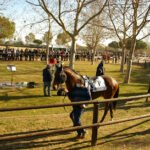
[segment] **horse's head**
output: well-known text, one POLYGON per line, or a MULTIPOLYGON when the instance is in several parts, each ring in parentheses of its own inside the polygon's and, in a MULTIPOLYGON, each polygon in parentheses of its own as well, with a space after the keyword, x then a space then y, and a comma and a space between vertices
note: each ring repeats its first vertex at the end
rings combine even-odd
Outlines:
POLYGON ((61 84, 65 82, 66 82, 67 89, 69 90, 76 86, 78 81, 81 80, 82 84, 83 82, 81 76, 75 71, 68 67, 62 67, 62 64, 60 67, 56 67, 56 70, 54 80, 54 84, 61 84))
POLYGON ((66 73, 65 73, 62 65, 58 66, 56 66, 56 70, 55 74, 54 83, 61 84, 62 84, 67 80, 67 76, 66 73))

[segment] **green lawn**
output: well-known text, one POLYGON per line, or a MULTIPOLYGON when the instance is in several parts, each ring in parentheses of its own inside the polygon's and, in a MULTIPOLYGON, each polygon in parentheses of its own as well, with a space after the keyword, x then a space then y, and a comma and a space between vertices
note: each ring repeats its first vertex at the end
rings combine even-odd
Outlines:
MULTIPOLYGON (((75 132, 62 134, 39 138, 26 139, 19 141, 0 142, 0 149, 98 149, 113 149, 117 150, 124 149, 144 149, 146 150, 150 148, 150 142, 149 144, 150 135, 149 120, 143 119, 142 120, 125 123, 109 126, 103 127, 99 129, 99 134, 97 144, 99 144, 95 147, 90 147, 91 133, 89 128, 87 136, 84 140, 75 140, 74 137, 76 134, 75 132)), ((12 64, 16 65, 17 70, 14 74, 14 82, 33 81, 40 84, 37 88, 31 89, 24 88, 20 89, 0 89, 0 108, 13 107, 17 107, 37 105, 41 105, 59 103, 63 103, 63 97, 56 96, 56 92, 52 90, 52 97, 43 97, 42 84, 42 70, 45 66, 45 62, 0 62, 0 82, 10 81, 12 75, 6 70, 7 64, 12 64)), ((62 108, 57 108, 36 110, 7 112, 1 112, 0 124, 0 128, 1 136, 4 134, 21 134, 31 132, 39 132, 42 130, 50 130, 57 129, 65 127, 71 127, 72 124, 69 118, 69 113, 71 110, 71 108, 66 107, 66 111, 62 108)), ((146 69, 140 66, 133 66, 133 70, 131 79, 131 83, 127 85, 123 83, 124 74, 119 73, 119 65, 109 64, 105 64, 105 74, 109 75, 115 78, 120 84, 120 97, 126 97, 136 95, 144 94, 147 92, 150 72, 150 68, 146 69)), ((114 119, 116 120, 144 114, 148 114, 150 111, 150 103, 145 103, 145 99, 138 101, 133 101, 125 103, 120 103, 117 108, 114 119)), ((94 76, 97 64, 91 66, 90 62, 80 62, 76 62, 75 66, 75 70, 80 72, 82 74, 90 76, 94 76)), ((92 109, 90 104, 82 117, 82 121, 84 125, 92 123, 92 109)), ((99 110, 99 116, 101 117, 103 111, 99 110)), ((105 120, 107 121, 110 119, 109 114, 105 120)), ((65 102, 70 102, 66 97, 65 102)), ((67 62, 64 63, 67 65, 67 62)))

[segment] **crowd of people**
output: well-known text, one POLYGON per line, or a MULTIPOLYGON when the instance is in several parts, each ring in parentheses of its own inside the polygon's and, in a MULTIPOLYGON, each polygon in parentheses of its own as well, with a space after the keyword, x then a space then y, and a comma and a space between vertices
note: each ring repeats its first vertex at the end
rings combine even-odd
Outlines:
MULTIPOLYGON (((41 48, 1 48, 0 46, 0 60, 7 61, 45 61, 46 59, 46 50, 41 48)), ((62 61, 68 61, 69 59, 70 52, 67 50, 58 49, 56 50, 50 50, 49 53, 49 58, 54 58, 58 59, 62 61)), ((77 60, 82 61, 86 61, 86 60, 90 61, 92 58, 92 53, 89 51, 77 51, 75 58, 77 60)), ((110 60, 113 59, 114 59, 115 63, 117 62, 117 58, 120 58, 115 56, 113 56, 115 58, 112 58, 112 55, 113 54, 109 54, 97 53, 95 57, 95 61, 96 60, 103 58, 104 61, 109 63, 110 60)))
MULTIPOLYGON (((45 61, 46 59, 46 50, 44 49, 32 49, 28 48, 22 49, 16 48, 18 49, 14 48, 0 48, 0 60, 9 61, 45 61)), ((52 56, 56 58, 61 57, 61 59, 65 61, 66 60, 68 59, 69 53, 68 51, 60 50, 62 51, 59 50, 55 51, 50 51, 49 56, 52 56)))

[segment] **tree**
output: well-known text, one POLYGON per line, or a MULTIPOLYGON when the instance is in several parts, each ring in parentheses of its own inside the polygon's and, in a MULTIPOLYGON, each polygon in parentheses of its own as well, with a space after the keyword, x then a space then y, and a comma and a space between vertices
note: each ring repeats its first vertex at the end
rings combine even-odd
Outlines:
POLYGON ((110 47, 111 47, 115 49, 119 48, 119 43, 115 41, 113 41, 107 45, 110 47))
MULTIPOLYGON (((147 43, 143 42, 145 41, 140 40, 136 40, 136 49, 143 49, 147 48, 147 43)), ((122 43, 120 41, 119 43, 115 41, 112 41, 112 42, 108 44, 108 46, 114 48, 118 48, 122 47, 122 43)), ((132 38, 131 40, 130 38, 126 40, 126 49, 130 50, 131 48, 132 42, 131 44, 132 40, 132 38)))
POLYGON ((4 17, 0 16, 0 39, 11 38, 13 35, 15 31, 15 23, 10 21, 9 19, 4 17))
POLYGON ((138 43, 136 45, 136 49, 146 49, 147 47, 147 43, 143 42, 145 41, 140 40, 140 41, 135 42, 138 43))
POLYGON ((128 17, 128 13, 132 10, 131 9, 129 6, 129 0, 126 0, 122 2, 118 1, 120 0, 117 0, 109 2, 108 9, 108 14, 111 22, 114 29, 114 31, 122 46, 122 58, 121 63, 120 70, 123 74, 124 70, 124 67, 126 51, 126 40, 128 36, 128 34, 127 34, 130 28, 130 26, 133 24, 129 21, 128 17))
POLYGON ((42 44, 42 40, 36 39, 32 42, 38 45, 41 45, 42 44))
POLYGON ((42 37, 44 43, 45 41, 45 43, 49 42, 49 45, 51 43, 53 36, 51 32, 50 31, 49 37, 49 41, 48 38, 48 32, 49 31, 45 32, 43 38, 42 37))
POLYGON ((121 43, 122 43, 122 60, 120 70, 122 72, 124 72, 124 68, 125 56, 126 49, 127 39, 130 38, 132 39, 130 51, 129 58, 126 75, 125 76, 125 83, 129 83, 130 82, 130 78, 132 67, 132 61, 134 53, 136 46, 136 41, 139 40, 140 40, 150 35, 150 34, 149 30, 145 35, 139 36, 146 28, 147 27, 148 29, 148 24, 150 21, 149 16, 148 18, 150 11, 150 7, 149 2, 147 5, 147 0, 127 0, 123 1, 123 2, 119 0, 114 0, 116 1, 111 1, 108 6, 109 16, 116 35, 121 43))
POLYGON ((65 32, 61 32, 63 33, 59 33, 57 36, 56 43, 59 45, 64 45, 71 41, 71 39, 69 35, 65 32))
MULTIPOLYGON (((132 0, 132 9, 133 7, 132 16, 133 16, 132 19, 133 27, 132 25, 131 36, 132 34, 131 39, 132 39, 131 46, 130 50, 128 63, 127 68, 127 70, 124 81, 125 83, 129 83, 130 81, 131 74, 132 68, 132 62, 134 54, 136 47, 136 43, 138 36, 145 26, 150 24, 148 24, 150 21, 149 17, 150 11, 150 4, 146 5, 145 4, 143 8, 143 5, 141 5, 143 2, 143 0, 141 4, 141 1, 137 0, 132 0)), ((148 33, 141 38, 142 39, 148 36, 149 34, 150 36, 150 33, 148 33)))
POLYGON ((19 40, 17 41, 16 41, 12 44, 15 46, 24 46, 24 45, 23 41, 19 40))
POLYGON ((46 13, 52 17, 52 18, 63 30, 64 31, 70 36, 72 44, 71 45, 70 57, 70 61, 69 63, 70 67, 74 68, 74 64, 76 51, 75 45, 77 36, 78 36, 82 29, 93 19, 97 16, 101 14, 105 7, 108 1, 109 0, 104 0, 104 3, 100 5, 97 5, 97 7, 99 7, 98 11, 94 14, 90 15, 89 18, 85 18, 84 20, 82 14, 89 13, 88 9, 91 4, 100 2, 100 0, 70 0, 72 1, 60 0, 56 1, 38 0, 37 3, 33 2, 33 1, 29 3, 32 4, 32 5, 40 8, 46 13))
POLYGON ((48 65, 49 61, 49 46, 52 40, 53 36, 51 30, 51 22, 50 15, 47 16, 48 20, 47 18, 48 22, 48 31, 46 32, 45 33, 43 37, 43 40, 46 44, 46 62, 48 65))
POLYGON ((25 35, 25 39, 27 44, 32 43, 35 39, 35 35, 33 33, 29 33, 26 37, 25 35))
MULTIPOLYGON (((91 51, 92 56, 91 60, 92 66, 94 63, 95 55, 97 51, 98 45, 99 45, 101 40, 105 37, 107 32, 106 31, 103 27, 102 29, 102 27, 105 22, 104 15, 102 14, 103 15, 99 15, 95 17, 92 21, 88 23, 86 27, 84 28, 83 32, 83 36, 82 36, 85 41, 85 42, 87 46, 91 51)), ((97 5, 101 5, 101 3, 97 4, 95 3, 93 3, 89 9, 90 13, 90 14, 94 14, 98 11, 99 7, 97 7, 97 5)), ((89 17, 89 14, 84 14, 84 17, 87 18, 89 17)))
POLYGON ((7 7, 12 0, 0 0, 0 14, 4 14, 2 13, 3 11, 4 9, 5 11, 7 7))
MULTIPOLYGON (((141 40, 136 40, 136 44, 135 49, 145 49, 147 46, 147 44, 141 40)), ((129 39, 127 39, 126 47, 129 51, 131 49, 132 45, 132 39, 130 37, 129 39)))

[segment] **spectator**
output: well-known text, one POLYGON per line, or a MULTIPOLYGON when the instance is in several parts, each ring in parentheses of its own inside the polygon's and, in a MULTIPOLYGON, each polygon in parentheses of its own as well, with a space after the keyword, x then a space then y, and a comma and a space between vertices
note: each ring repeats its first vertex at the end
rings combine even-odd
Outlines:
POLYGON ((50 70, 50 65, 47 65, 46 68, 43 69, 43 79, 44 87, 43 88, 44 96, 51 96, 51 91, 50 90, 51 86, 52 76, 50 70), (46 91, 47 89, 47 93, 46 91))

